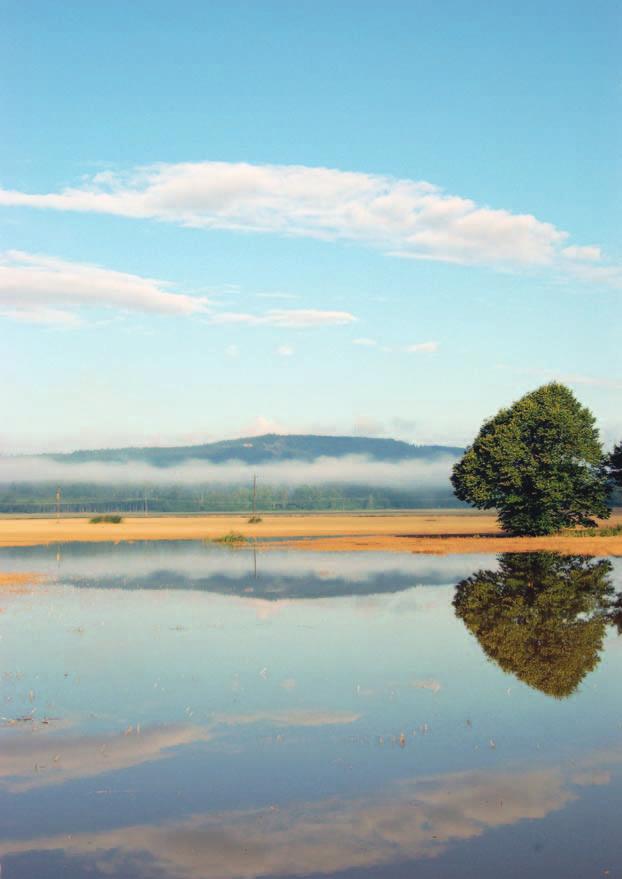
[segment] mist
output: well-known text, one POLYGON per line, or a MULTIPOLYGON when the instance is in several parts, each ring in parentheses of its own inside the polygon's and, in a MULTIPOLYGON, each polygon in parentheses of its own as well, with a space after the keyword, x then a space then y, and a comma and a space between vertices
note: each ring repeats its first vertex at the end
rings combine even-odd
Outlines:
POLYGON ((247 485, 255 474, 261 483, 273 485, 361 484, 366 486, 404 489, 447 487, 451 468, 457 459, 450 455, 431 461, 414 460, 380 461, 359 454, 341 457, 321 457, 311 461, 268 462, 254 465, 234 460, 218 464, 196 460, 169 467, 157 467, 141 462, 105 463, 93 462, 67 463, 43 457, 0 458, 0 483, 40 483, 53 482, 61 484, 90 483, 105 485, 126 484, 155 485, 247 485))

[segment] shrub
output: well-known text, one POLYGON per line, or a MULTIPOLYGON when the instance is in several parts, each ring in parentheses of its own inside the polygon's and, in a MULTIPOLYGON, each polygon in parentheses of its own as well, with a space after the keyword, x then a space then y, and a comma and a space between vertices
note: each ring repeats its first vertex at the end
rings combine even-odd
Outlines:
POLYGON ((214 542, 229 545, 237 545, 242 544, 247 542, 246 536, 238 532, 230 531, 230 532, 218 538, 214 538, 214 542))

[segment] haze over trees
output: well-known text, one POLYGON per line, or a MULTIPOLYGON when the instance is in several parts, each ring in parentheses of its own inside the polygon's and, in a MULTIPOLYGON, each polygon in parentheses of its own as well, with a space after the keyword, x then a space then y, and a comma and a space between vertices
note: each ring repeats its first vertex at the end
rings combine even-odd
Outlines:
POLYGON ((62 512, 122 513, 143 512, 146 502, 151 512, 252 511, 252 474, 257 472, 257 506, 262 510, 317 510, 400 509, 461 506, 453 494, 447 475, 451 463, 463 453, 463 448, 437 445, 417 445, 382 437, 269 434, 190 446, 114 448, 32 456, 39 477, 25 481, 15 471, 30 472, 31 457, 26 468, 14 466, 20 459, 11 460, 9 481, 0 479, 0 513, 42 513, 54 511, 56 489, 62 487, 62 512), (368 464, 411 465, 410 473, 420 467, 423 478, 387 479, 386 485, 369 476, 368 464), (231 469, 229 483, 200 472, 199 464, 231 469), (175 467, 195 467, 194 479, 175 481, 175 467), (333 466, 326 466, 321 481, 307 470, 305 463, 320 469, 327 459, 333 459, 333 466), (289 464, 298 466, 299 480, 291 478, 287 473, 289 464), (125 467, 126 477, 110 476, 112 467, 125 467), (149 484, 140 475, 145 465, 153 469, 149 484), (360 465, 348 465, 358 457, 360 465), (79 467, 91 466, 90 474, 79 467), (339 476, 338 482, 331 479, 331 473, 339 476), (244 475, 244 466, 253 468, 244 475), (60 475, 57 464, 65 471, 60 475), (43 478, 45 471, 54 473, 43 478))
POLYGON ((457 498, 481 509, 496 509, 503 529, 512 535, 545 535, 555 533, 565 527, 596 525, 595 518, 609 517, 609 481, 599 434, 592 413, 577 400, 571 390, 554 381, 529 393, 484 423, 473 443, 453 469, 451 479, 457 498))

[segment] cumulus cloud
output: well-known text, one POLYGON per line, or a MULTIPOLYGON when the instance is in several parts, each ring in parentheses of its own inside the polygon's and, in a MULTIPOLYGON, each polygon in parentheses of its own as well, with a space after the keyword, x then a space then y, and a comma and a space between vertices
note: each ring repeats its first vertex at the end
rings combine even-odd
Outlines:
POLYGON ((428 342, 417 343, 407 346, 405 350, 410 353, 433 353, 437 351, 439 347, 439 343, 436 341, 426 341, 428 342))
POLYGON ((348 312, 340 311, 309 309, 271 309, 265 313, 259 314, 240 312, 224 312, 215 314, 210 318, 210 322, 216 324, 232 324, 252 326, 262 325, 298 329, 326 326, 337 326, 350 324, 356 320, 355 316, 348 312))
POLYGON ((0 255, 0 314, 15 319, 39 323, 75 325, 81 322, 74 309, 85 307, 109 307, 125 310, 173 315, 190 315, 207 310, 207 298, 191 296, 169 290, 165 282, 132 274, 115 271, 94 265, 67 261, 48 256, 17 251, 8 251, 0 255))
POLYGON ((185 226, 309 237, 328 241, 345 240, 380 249, 395 256, 469 264, 531 267, 596 257, 597 247, 566 246, 568 233, 530 214, 520 214, 477 204, 471 199, 444 192, 441 188, 425 181, 299 165, 263 165, 206 161, 140 166, 122 174, 109 171, 96 174, 80 186, 49 193, 28 193, 5 189, 0 190, 0 205, 110 214, 170 222, 185 226))
POLYGON ((202 314, 209 323, 219 325, 270 326, 297 329, 347 325, 355 321, 355 316, 348 312, 334 310, 274 308, 259 314, 239 312, 217 312, 215 303, 204 296, 193 296, 173 291, 167 282, 84 263, 74 262, 50 256, 12 250, 0 254, 0 316, 24 322, 71 327, 79 326, 82 322, 80 310, 86 307, 112 308, 123 311, 172 315, 189 315, 202 314))
POLYGON ((172 467, 157 467, 141 462, 108 463, 94 462, 73 463, 42 457, 14 457, 0 458, 0 484, 19 482, 39 482, 121 484, 170 484, 187 485, 208 484, 215 485, 249 484, 255 472, 264 483, 275 485, 312 485, 330 483, 402 488, 408 484, 427 488, 447 485, 451 468, 456 459, 449 455, 431 461, 419 460, 377 461, 362 455, 350 455, 341 457, 320 457, 312 461, 293 461, 250 464, 233 460, 218 465, 194 459, 172 467))
POLYGON ((591 262, 598 262, 602 257, 601 249, 597 246, 568 246, 561 251, 567 259, 591 262))
POLYGON ((365 337, 361 337, 353 340, 353 344, 360 346, 367 347, 377 347, 378 343, 375 339, 365 337))

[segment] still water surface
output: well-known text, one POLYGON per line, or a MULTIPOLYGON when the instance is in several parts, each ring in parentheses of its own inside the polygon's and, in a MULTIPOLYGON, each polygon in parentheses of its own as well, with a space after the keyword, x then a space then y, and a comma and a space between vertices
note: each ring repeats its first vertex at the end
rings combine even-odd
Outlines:
POLYGON ((155 879, 253 879, 257 877, 382 877, 388 879, 475 877, 622 877, 622 737, 622 562, 538 555, 440 557, 390 554, 335 554, 223 549, 190 541, 0 549, 0 570, 45 573, 43 584, 0 592, 0 862, 2 879, 103 877, 155 879))

